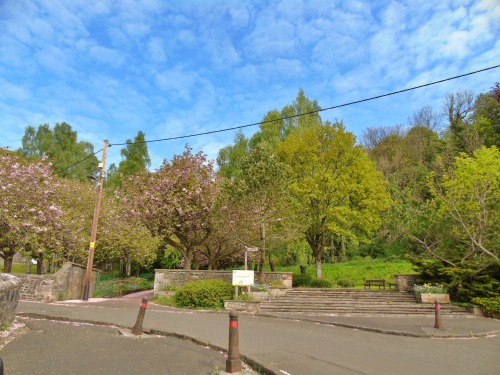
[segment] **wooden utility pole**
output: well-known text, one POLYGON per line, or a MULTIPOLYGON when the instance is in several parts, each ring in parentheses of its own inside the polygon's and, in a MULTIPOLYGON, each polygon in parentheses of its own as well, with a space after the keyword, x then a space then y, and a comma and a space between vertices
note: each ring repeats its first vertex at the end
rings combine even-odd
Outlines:
POLYGON ((103 152, 102 157, 102 162, 99 164, 100 172, 98 183, 98 189, 96 197, 96 202, 95 206, 92 226, 91 235, 86 272, 84 276, 83 285, 83 300, 88 300, 89 296, 93 264, 95 244, 96 240, 99 215, 100 211, 100 207, 102 195, 105 170, 105 165, 108 145, 108 141, 104 140, 103 152))

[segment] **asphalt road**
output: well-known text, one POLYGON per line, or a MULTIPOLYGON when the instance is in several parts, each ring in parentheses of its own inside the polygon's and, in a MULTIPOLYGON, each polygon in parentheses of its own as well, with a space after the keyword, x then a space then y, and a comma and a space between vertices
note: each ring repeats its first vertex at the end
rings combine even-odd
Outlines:
MULTIPOLYGON (((500 371, 500 335, 471 338, 429 338, 384 334, 306 321, 270 318, 240 314, 239 321, 240 350, 243 355, 260 365, 269 374, 340 375, 360 374, 379 375, 393 374, 416 375, 450 374, 457 375, 498 375, 500 371)), ((182 311, 149 304, 144 322, 144 328, 166 334, 177 334, 217 348, 227 348, 228 338, 228 312, 215 313, 209 312, 182 311)), ((117 300, 80 304, 46 304, 21 302, 18 307, 18 313, 55 317, 59 319, 82 320, 133 327, 138 311, 138 302, 131 300, 117 300)), ((475 321, 478 325, 482 320, 454 320, 456 328, 474 330, 475 321)), ((427 320, 399 321, 399 326, 414 326, 428 324, 427 320)), ((207 374, 218 362, 208 362, 208 368, 199 368, 191 374, 207 374)), ((133 366, 135 362, 134 350, 124 350, 130 355, 125 355, 123 361, 133 366)), ((371 318, 367 316, 364 320, 356 319, 359 324, 369 325, 371 318)), ((496 328, 498 321, 485 321, 487 325, 496 328)), ((376 324, 392 324, 390 319, 383 321, 379 319, 376 324)), ((190 360, 178 355, 178 362, 185 363, 190 360)), ((131 374, 144 372, 129 371, 124 373, 131 374)), ((148 360, 149 365, 158 360, 148 360)), ((96 334, 95 341, 99 342, 100 338, 96 334)), ((64 335, 59 340, 64 344, 64 335)), ((164 362, 173 360, 165 357, 164 362)))
POLYGON ((135 337, 122 335, 117 327, 76 323, 29 319, 20 320, 27 326, 17 333, 18 337, 3 348, 0 352, 5 368, 5 373, 9 375, 65 375, 100 374, 105 375, 122 374, 187 374, 217 374, 219 370, 224 370, 226 358, 223 353, 178 338, 150 335, 135 337))

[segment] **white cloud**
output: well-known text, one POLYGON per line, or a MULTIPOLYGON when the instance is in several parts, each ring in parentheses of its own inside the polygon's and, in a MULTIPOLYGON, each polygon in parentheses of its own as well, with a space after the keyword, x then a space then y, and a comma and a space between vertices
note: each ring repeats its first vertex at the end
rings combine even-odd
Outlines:
POLYGON ((17 85, 5 80, 0 77, 0 99, 4 101, 26 101, 31 99, 31 94, 29 90, 23 86, 17 85))
POLYGON ((163 41, 161 38, 156 37, 154 38, 150 39, 148 48, 149 50, 149 55, 151 60, 156 63, 162 63, 166 61, 167 59, 166 54, 164 48, 163 41))
POLYGON ((158 87, 167 93, 167 95, 175 100, 176 99, 188 100, 191 98, 191 94, 198 80, 198 77, 196 73, 184 69, 180 67, 176 67, 176 68, 164 71, 156 75, 155 80, 158 87))
MULTIPOLYGON (((104 136, 117 143, 134 137, 139 129, 145 131, 149 139, 188 134, 257 122, 271 109, 279 109, 293 101, 299 88, 304 88, 306 95, 324 107, 364 98, 489 66, 500 60, 500 3, 493 0, 465 0, 372 2, 367 0, 335 2, 329 0, 236 2, 204 1, 186 2, 103 0, 89 6, 88 1, 0 0, 0 73, 0 117, 21 135, 25 125, 66 121, 77 127, 80 136, 100 148, 104 136)), ((497 80, 498 72, 490 71, 470 78, 437 86, 408 95, 322 113, 323 119, 346 118, 346 126, 388 125, 405 121, 415 107, 439 100, 439 95, 460 87, 486 90, 497 80)), ((180 153, 185 142, 212 155, 221 147, 232 141, 235 132, 231 132, 151 146, 153 163, 174 152, 180 153)), ((12 129, 7 136, 0 126, 0 138, 12 137, 12 129)), ((243 129, 249 137, 258 127, 243 129)))
POLYGON ((59 75, 65 75, 70 74, 75 72, 71 65, 69 59, 71 58, 71 54, 66 53, 69 51, 53 46, 49 46, 36 52, 35 55, 37 62, 47 70, 59 75))
POLYGON ((90 56, 97 61, 115 68, 119 67, 123 63, 125 58, 121 52, 117 50, 109 48, 103 47, 98 45, 90 47, 88 51, 90 56))

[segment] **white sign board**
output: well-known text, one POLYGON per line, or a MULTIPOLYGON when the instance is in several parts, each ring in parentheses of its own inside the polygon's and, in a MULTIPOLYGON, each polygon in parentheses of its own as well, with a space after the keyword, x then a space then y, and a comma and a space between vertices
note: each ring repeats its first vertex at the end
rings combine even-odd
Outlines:
POLYGON ((233 270, 232 279, 232 285, 239 286, 249 286, 254 285, 254 271, 252 270, 233 270))

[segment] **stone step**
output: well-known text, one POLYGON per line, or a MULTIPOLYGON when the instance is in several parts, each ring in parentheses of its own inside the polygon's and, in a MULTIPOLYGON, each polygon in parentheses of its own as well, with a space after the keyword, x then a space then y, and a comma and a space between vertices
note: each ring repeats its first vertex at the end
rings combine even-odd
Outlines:
MULTIPOLYGON (((277 306, 267 307, 262 306, 259 310, 259 313, 284 312, 293 313, 301 313, 330 314, 328 313, 337 314, 359 314, 382 315, 388 314, 393 315, 434 315, 434 309, 422 308, 407 308, 389 309, 385 308, 363 307, 349 308, 345 307, 335 308, 322 308, 316 307, 312 308, 301 306, 293 306, 281 307, 277 306)), ((462 316, 470 316, 471 314, 465 310, 443 309, 442 310, 441 314, 445 315, 462 316)))
MULTIPOLYGON (((299 288, 287 290, 286 295, 267 301, 260 302, 259 314, 284 314, 288 313, 295 314, 326 315, 330 314, 351 315, 389 315, 393 316, 400 315, 433 315, 435 312, 433 304, 425 304, 417 303, 413 293, 383 290, 343 289, 320 289, 299 288)), ((448 316, 474 316, 467 309, 455 306, 443 304, 441 308, 441 313, 448 316)))
POLYGON ((330 296, 321 297, 319 296, 312 296, 294 297, 287 296, 277 299, 280 301, 294 302, 295 301, 303 301, 308 303, 311 302, 319 301, 319 302, 323 301, 327 302, 332 301, 339 301, 356 303, 360 301, 366 301, 379 302, 392 303, 390 302, 399 303, 415 303, 416 301, 415 297, 406 298, 398 297, 400 298, 380 297, 379 298, 373 297, 341 297, 337 298, 330 296))

